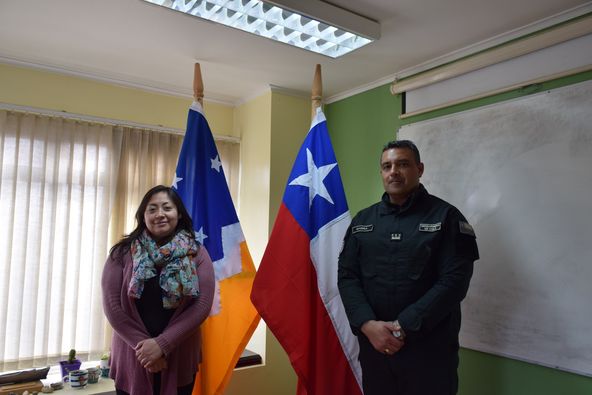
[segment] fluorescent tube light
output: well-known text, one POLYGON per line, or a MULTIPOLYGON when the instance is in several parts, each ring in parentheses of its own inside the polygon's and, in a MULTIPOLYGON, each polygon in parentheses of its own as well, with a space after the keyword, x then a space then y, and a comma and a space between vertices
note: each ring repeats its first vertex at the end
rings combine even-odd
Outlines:
MULTIPOLYGON (((231 27, 334 58, 342 56, 354 50, 370 43, 379 37, 379 27, 378 23, 323 2, 301 1, 309 10, 316 5, 320 7, 321 11, 330 17, 316 20, 296 11, 293 6, 282 7, 257 0, 143 0, 148 2, 231 27), (333 15, 342 18, 345 22, 337 23, 327 21, 333 15), (343 26, 353 21, 358 32, 351 31, 343 26), (371 33, 362 32, 358 30, 365 30, 371 33)), ((277 1, 273 4, 282 3, 277 1)))

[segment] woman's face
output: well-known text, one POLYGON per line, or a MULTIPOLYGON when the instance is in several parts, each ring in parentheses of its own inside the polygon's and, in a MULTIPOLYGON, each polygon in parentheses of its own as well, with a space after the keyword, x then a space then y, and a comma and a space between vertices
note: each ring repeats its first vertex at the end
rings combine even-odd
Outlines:
POLYGON ((154 194, 149 200, 144 213, 144 219, 147 229, 151 236, 157 243, 165 240, 174 234, 176 228, 178 223, 179 215, 176 206, 165 191, 154 194))

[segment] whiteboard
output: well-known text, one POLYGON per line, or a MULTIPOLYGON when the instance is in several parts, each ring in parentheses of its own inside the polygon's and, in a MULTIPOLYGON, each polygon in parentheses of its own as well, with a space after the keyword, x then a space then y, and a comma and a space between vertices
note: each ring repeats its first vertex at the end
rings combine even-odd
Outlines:
POLYGON ((477 262, 467 297, 462 303, 463 319, 460 338, 463 347, 523 360, 592 377, 592 80, 547 92, 402 127, 399 131, 398 139, 410 139, 417 144, 426 168, 421 181, 429 192, 448 201, 460 209, 475 228, 481 259, 477 262))

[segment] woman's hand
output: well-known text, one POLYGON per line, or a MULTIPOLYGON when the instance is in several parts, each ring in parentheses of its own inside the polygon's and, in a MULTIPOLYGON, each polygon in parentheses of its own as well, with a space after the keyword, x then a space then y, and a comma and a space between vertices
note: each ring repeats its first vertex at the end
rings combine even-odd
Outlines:
POLYGON ((136 354, 137 359, 142 366, 146 367, 150 364, 156 362, 159 358, 163 356, 163 352, 157 342, 152 338, 148 338, 150 339, 143 340, 138 343, 135 348, 136 354))
POLYGON ((161 371, 165 369, 167 369, 167 363, 165 358, 163 356, 155 361, 156 362, 149 363, 145 366, 144 367, 151 373, 156 373, 161 371))

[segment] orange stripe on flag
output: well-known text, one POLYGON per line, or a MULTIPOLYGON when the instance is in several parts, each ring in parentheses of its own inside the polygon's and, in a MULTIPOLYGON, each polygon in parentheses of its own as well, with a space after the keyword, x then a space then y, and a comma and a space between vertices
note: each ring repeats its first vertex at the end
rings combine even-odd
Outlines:
POLYGON ((221 304, 222 308, 219 314, 210 317, 201 325, 202 335, 202 359, 193 392, 194 395, 213 395, 222 394, 230 379, 234 368, 258 324, 260 318, 249 298, 255 274, 255 269, 246 242, 240 244, 242 272, 220 282, 221 304))

